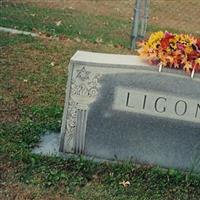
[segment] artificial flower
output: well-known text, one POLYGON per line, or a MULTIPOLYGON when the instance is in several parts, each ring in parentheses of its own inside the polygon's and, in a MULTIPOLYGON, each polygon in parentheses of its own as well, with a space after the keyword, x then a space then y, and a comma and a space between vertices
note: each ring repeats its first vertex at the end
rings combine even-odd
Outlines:
POLYGON ((152 33, 148 40, 147 41, 143 41, 139 44, 139 48, 140 47, 138 51, 141 57, 145 58, 151 64, 160 66, 160 63, 163 67, 167 67, 181 69, 185 70, 188 73, 194 71, 200 71, 200 38, 195 38, 194 36, 186 34, 175 34, 168 32, 163 32, 159 31, 159 32, 152 33))

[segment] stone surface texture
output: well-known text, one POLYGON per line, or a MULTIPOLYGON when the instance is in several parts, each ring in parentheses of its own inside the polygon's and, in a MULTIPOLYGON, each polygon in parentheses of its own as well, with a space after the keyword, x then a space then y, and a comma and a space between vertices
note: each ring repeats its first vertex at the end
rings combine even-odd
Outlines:
POLYGON ((93 53, 89 52, 78 51, 72 58, 69 65, 69 72, 64 111, 61 130, 60 151, 63 152, 82 154, 98 158, 113 160, 132 160, 137 163, 143 163, 189 170, 200 170, 200 77, 197 73, 193 79, 179 70, 165 69, 160 74, 156 66, 150 66, 136 56, 131 56, 93 53))

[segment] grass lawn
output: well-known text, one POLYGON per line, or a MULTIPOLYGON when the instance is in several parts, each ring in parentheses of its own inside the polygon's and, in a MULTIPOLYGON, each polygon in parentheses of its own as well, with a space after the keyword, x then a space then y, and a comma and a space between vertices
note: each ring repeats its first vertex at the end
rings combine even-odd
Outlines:
POLYGON ((0 33, 0 46, 1 50, 0 59, 0 172, 0 199, 64 199, 68 200, 79 199, 112 199, 125 200, 129 199, 136 200, 200 200, 200 174, 185 173, 177 170, 163 170, 157 167, 149 166, 135 166, 131 163, 119 163, 115 164, 105 163, 97 163, 85 160, 81 157, 66 160, 56 157, 49 157, 31 154, 31 149, 37 144, 42 134, 48 130, 59 132, 61 124, 61 120, 65 94, 65 87, 67 79, 67 64, 71 56, 78 50, 86 50, 112 53, 131 54, 130 50, 122 46, 128 46, 128 32, 129 22, 125 20, 103 16, 92 16, 91 12, 88 16, 70 9, 67 13, 68 17, 58 10, 44 9, 37 7, 29 7, 29 11, 17 13, 9 6, 1 12, 0 26, 15 27, 29 31, 34 28, 38 31, 43 31, 52 35, 60 35, 60 37, 33 38, 29 36, 13 35, 5 33, 0 33), (65 27, 54 25, 60 19, 65 27), (25 18, 25 14, 33 19, 34 25, 32 27, 29 17, 25 18), (49 18, 43 19, 44 13, 49 13, 49 18), (129 181, 130 185, 122 185, 123 181, 129 181), (69 27, 70 21, 74 21, 71 27, 69 27), (115 30, 111 35, 111 28, 115 30), (61 18, 57 18, 58 14, 61 18))
MULTIPOLYGON (((126 47, 130 47, 130 37, 132 22, 131 18, 132 16, 134 1, 130 0, 125 1, 115 0, 116 4, 113 5, 113 1, 107 1, 103 0, 99 1, 83 0, 82 1, 78 0, 74 1, 70 0, 64 1, 57 0, 53 1, 35 1, 29 0, 26 2, 19 1, 6 1, 0 5, 1 10, 0 15, 0 26, 18 29, 28 31, 41 32, 48 35, 60 36, 64 35, 71 38, 83 39, 92 42, 109 43, 115 45, 121 45, 126 47)), ((200 1, 194 0, 192 4, 184 0, 180 2, 174 1, 161 0, 159 1, 152 1, 150 9, 150 15, 148 28, 147 31, 149 35, 152 31, 165 30, 176 32, 182 32, 191 33, 200 37, 199 29, 200 31, 200 16, 197 8, 200 6, 200 1), (195 23, 190 23, 190 21, 195 19, 195 23)))
POLYGON ((128 47, 130 42, 131 20, 116 19, 116 18, 105 16, 86 14, 82 12, 70 9, 60 10, 62 9, 43 8, 32 5, 6 3, 2 5, 0 17, 1 17, 0 26, 14 28, 27 31, 31 31, 40 32, 56 36, 64 35, 72 38, 76 37, 78 38, 87 40, 91 42, 98 42, 116 44, 126 46, 128 47), (56 24, 60 22, 60 25, 56 24))

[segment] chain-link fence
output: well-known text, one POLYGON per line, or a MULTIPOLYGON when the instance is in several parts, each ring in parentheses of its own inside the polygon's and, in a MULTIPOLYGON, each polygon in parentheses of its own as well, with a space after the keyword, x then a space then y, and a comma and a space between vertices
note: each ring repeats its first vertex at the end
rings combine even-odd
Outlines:
POLYGON ((150 8, 149 23, 149 30, 159 29, 164 30, 168 30, 177 32, 192 33, 190 34, 200 35, 200 1, 198 0, 151 0, 150 8))
POLYGON ((132 37, 132 48, 135 48, 137 39, 142 38, 146 35, 146 29, 148 34, 152 32, 160 30, 165 30, 178 33, 185 33, 189 34, 200 35, 200 1, 196 0, 187 0, 189 1, 182 0, 178 1, 174 0, 135 0, 135 12, 133 20, 132 37), (147 27, 147 19, 149 18, 148 23, 147 27))
MULTIPOLYGON (((92 42, 105 43, 130 47, 131 30, 134 13, 135 0, 36 0, 1 0, 0 3, 1 7, 0 18, 0 26, 39 33, 47 35, 71 37, 72 38, 88 40, 92 42)), ((149 6, 149 11, 147 31, 147 35, 152 32, 158 30, 189 33, 200 36, 200 0, 151 0, 149 6)))

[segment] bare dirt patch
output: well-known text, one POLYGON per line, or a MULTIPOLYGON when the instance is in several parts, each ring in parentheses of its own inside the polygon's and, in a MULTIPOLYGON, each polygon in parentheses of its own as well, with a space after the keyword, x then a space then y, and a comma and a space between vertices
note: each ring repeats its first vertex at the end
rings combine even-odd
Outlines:
POLYGON ((1 185, 2 189, 3 189, 3 193, 0 194, 0 198, 2 199, 19 200, 28 200, 32 199, 39 200, 75 200, 70 195, 66 195, 65 191, 59 190, 59 191, 51 189, 49 191, 45 191, 40 188, 35 186, 35 187, 28 185, 23 184, 19 182, 14 182, 16 183, 5 183, 1 185))
POLYGON ((196 34, 200 35, 200 14, 199 10, 200 6, 200 1, 198 0, 178 0, 180 1, 174 0, 153 0, 155 1, 151 1, 150 12, 149 24, 151 25, 155 25, 159 27, 163 30, 167 29, 168 28, 182 32, 184 32, 196 34))

